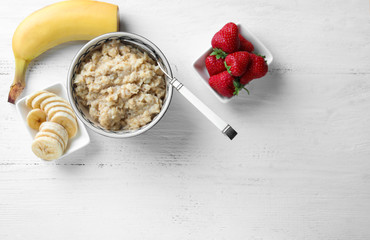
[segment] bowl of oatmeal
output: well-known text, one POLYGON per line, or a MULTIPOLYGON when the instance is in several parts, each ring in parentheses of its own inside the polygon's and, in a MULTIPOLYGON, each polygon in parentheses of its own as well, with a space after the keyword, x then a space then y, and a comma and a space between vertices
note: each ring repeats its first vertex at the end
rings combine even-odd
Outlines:
POLYGON ((162 118, 169 106, 172 96, 172 87, 168 82, 165 76, 158 66, 154 58, 158 59, 167 72, 172 76, 170 65, 160 49, 146 38, 135 34, 123 32, 116 32, 102 35, 88 42, 77 54, 73 60, 68 74, 67 85, 68 98, 78 118, 87 126, 94 131, 105 136, 119 138, 133 137, 145 132, 151 128, 162 118))

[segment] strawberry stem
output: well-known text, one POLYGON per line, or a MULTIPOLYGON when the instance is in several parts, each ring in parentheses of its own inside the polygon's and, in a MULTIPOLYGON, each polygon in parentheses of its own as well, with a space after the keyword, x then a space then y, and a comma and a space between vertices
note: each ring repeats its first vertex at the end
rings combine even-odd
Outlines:
POLYGON ((244 84, 243 86, 240 82, 240 80, 241 79, 237 78, 235 80, 234 78, 233 84, 235 89, 233 95, 238 95, 240 91, 241 90, 243 89, 247 91, 248 95, 250 95, 250 93, 248 89, 244 87, 246 86, 244 84))
POLYGON ((216 57, 216 59, 220 59, 220 58, 224 59, 227 55, 228 54, 223 51, 223 50, 216 48, 215 47, 210 55, 212 55, 210 56, 215 55, 216 57))
POLYGON ((225 60, 224 63, 226 69, 231 76, 232 74, 230 68, 231 70, 231 66, 228 66, 225 60))
POLYGON ((248 89, 244 87, 242 88, 247 91, 248 95, 250 95, 250 93, 248 89))

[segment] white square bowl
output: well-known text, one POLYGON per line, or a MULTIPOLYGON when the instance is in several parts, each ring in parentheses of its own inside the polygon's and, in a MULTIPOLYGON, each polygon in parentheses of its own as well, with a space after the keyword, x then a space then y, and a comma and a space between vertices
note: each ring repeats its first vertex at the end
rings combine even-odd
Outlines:
MULTIPOLYGON (((201 77, 204 81, 203 81, 207 87, 222 103, 226 103, 230 101, 232 98, 228 98, 221 95, 214 90, 208 83, 209 75, 205 65, 205 60, 207 57, 212 51, 212 47, 211 47, 201 55, 193 64, 193 66, 195 70, 201 77)), ((254 45, 254 53, 257 53, 264 56, 268 66, 273 62, 273 57, 271 53, 259 39, 244 27, 240 24, 237 24, 239 31, 240 34, 254 45)))
MULTIPOLYGON (((73 138, 69 139, 68 144, 65 150, 63 155, 59 159, 67 156, 72 153, 86 146, 90 143, 90 138, 83 123, 77 118, 78 125, 78 129, 77 133, 73 138)), ((16 105, 16 109, 22 120, 28 132, 33 140, 38 131, 35 130, 29 127, 27 123, 27 114, 32 110, 26 104, 26 100, 27 96, 18 101, 16 105)), ((54 93, 68 101, 67 93, 63 85, 58 83, 43 89, 44 90, 54 93)))

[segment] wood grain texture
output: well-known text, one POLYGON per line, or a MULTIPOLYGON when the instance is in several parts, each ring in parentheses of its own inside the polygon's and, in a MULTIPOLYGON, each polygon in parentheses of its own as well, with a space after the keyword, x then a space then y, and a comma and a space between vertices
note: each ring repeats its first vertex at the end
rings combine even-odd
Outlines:
MULTIPOLYGON (((0 1, 0 82, 0 150, 0 239, 215 239, 288 240, 292 239, 359 240, 370 240, 370 127, 370 36, 369 1, 303 1, 299 0, 275 1, 212 1, 208 0, 188 1, 110 1, 120 6, 122 30, 144 35, 157 44, 167 56, 177 77, 202 100, 234 127, 240 133, 232 142, 227 139, 185 100, 176 91, 169 110, 159 124, 142 136, 123 140, 105 138, 90 131, 91 145, 59 161, 47 162, 37 159, 31 152, 29 138, 13 106, 6 102, 9 87, 13 77, 14 63, 11 47, 12 34, 22 19, 33 11, 51 3, 45 0, 20 1, 0 1), (267 76, 250 84, 251 95, 243 94, 227 104, 221 104, 203 84, 191 65, 209 45, 212 34, 228 21, 240 22, 261 39, 274 55, 274 61, 267 76)), ((65 82, 69 64, 83 42, 74 42, 59 46, 45 53, 33 61, 27 73, 27 86, 23 96, 55 82, 65 82)))

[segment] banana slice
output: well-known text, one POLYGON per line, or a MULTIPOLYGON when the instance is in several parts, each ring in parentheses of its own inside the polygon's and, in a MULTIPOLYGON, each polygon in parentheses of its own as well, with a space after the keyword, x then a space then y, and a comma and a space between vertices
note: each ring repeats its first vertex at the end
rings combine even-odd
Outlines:
POLYGON ((30 111, 27 116, 27 123, 32 129, 39 130, 40 125, 47 120, 46 119, 47 116, 45 112, 39 109, 34 109, 30 111))
POLYGON ((51 119, 53 117, 55 113, 60 112, 64 112, 69 114, 74 117, 75 120, 77 120, 75 113, 69 108, 61 106, 57 107, 52 107, 48 112, 48 118, 51 119))
POLYGON ((40 104, 40 109, 44 110, 46 109, 44 109, 46 105, 52 102, 63 102, 67 104, 69 104, 66 100, 58 96, 53 97, 47 98, 40 104))
POLYGON ((43 90, 41 91, 37 91, 27 97, 26 101, 26 105, 30 108, 32 108, 32 102, 34 98, 43 93, 45 93, 47 92, 43 90))
POLYGON ((52 103, 48 103, 44 108, 44 110, 48 116, 49 114, 50 109, 54 108, 55 107, 64 107, 68 108, 72 111, 73 111, 71 105, 70 107, 69 103, 61 102, 50 102, 52 103))
POLYGON ((53 93, 47 92, 43 93, 42 93, 33 99, 32 104, 32 108, 40 108, 40 103, 41 105, 42 101, 50 97, 57 96, 53 93))
POLYGON ((69 138, 71 138, 75 136, 77 132, 78 127, 77 122, 70 114, 63 112, 56 112, 53 117, 50 121, 53 122, 57 123, 61 125, 67 130, 69 138))
POLYGON ((43 136, 36 138, 32 143, 32 150, 36 156, 42 159, 47 160, 51 160, 58 159, 63 153, 62 145, 55 139, 50 137, 43 136))
POLYGON ((68 141, 68 133, 66 129, 62 126, 59 124, 52 122, 45 122, 43 123, 42 123, 39 130, 43 132, 50 132, 55 134, 59 136, 62 140, 65 146, 66 147, 67 147, 68 141))
POLYGON ((50 132, 45 131, 41 131, 36 134, 35 139, 39 138, 40 137, 48 137, 52 138, 56 140, 61 144, 63 152, 64 152, 64 151, 66 147, 64 142, 57 134, 50 132))

